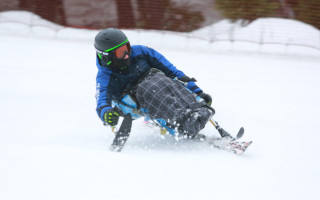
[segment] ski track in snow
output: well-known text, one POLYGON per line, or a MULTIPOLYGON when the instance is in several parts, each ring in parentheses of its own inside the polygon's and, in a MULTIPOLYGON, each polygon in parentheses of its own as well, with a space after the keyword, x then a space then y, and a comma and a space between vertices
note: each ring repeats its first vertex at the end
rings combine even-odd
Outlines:
MULTIPOLYGON (((216 110, 215 118, 224 129, 235 134, 242 125, 245 129, 245 134, 242 140, 253 140, 253 143, 244 155, 239 156, 198 143, 187 141, 177 142, 174 137, 161 136, 158 129, 145 126, 140 119, 133 122, 132 133, 122 153, 114 153, 107 150, 113 139, 113 134, 109 128, 103 126, 95 112, 95 78, 97 70, 95 66, 95 53, 91 41, 75 41, 28 38, 2 35, 0 39, 0 90, 1 94, 0 103, 0 199, 12 200, 17 199, 169 199, 289 199, 319 199, 318 187, 320 178, 318 171, 320 162, 318 142, 320 138, 318 132, 320 93, 320 63, 318 59, 301 59, 294 57, 287 57, 246 54, 181 51, 154 46, 181 70, 191 77, 195 77, 199 86, 213 97, 213 106, 216 110)), ((208 135, 218 135, 210 123, 201 132, 208 135)))

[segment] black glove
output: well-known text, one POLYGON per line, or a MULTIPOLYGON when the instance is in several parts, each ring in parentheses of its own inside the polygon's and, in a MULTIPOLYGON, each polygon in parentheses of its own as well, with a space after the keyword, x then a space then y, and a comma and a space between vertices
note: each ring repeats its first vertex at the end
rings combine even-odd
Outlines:
POLYGON ((120 114, 116 111, 114 109, 110 109, 108 110, 104 113, 103 117, 105 124, 112 126, 113 126, 117 125, 119 118, 120 114))
POLYGON ((191 81, 196 82, 196 79, 195 78, 191 78, 185 75, 185 76, 180 77, 179 80, 181 80, 183 82, 187 82, 191 81))
POLYGON ((212 99, 210 95, 202 92, 200 92, 196 94, 203 99, 207 105, 211 106, 212 102, 212 99))

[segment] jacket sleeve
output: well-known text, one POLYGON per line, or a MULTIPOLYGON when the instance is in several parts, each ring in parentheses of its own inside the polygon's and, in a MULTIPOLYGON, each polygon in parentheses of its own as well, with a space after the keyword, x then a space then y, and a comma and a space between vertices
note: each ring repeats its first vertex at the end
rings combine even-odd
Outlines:
MULTIPOLYGON (((148 59, 151 66, 160 70, 164 72, 167 76, 172 77, 176 77, 179 79, 184 76, 186 76, 183 72, 179 70, 161 54, 155 50, 151 48, 146 47, 145 46, 148 59)), ((187 88, 191 90, 193 93, 197 93, 202 91, 195 83, 194 81, 189 81, 187 85, 187 88)))
POLYGON ((101 119, 103 122, 103 115, 107 110, 112 108, 112 89, 110 86, 110 78, 111 72, 102 70, 99 70, 97 75, 96 82, 96 99, 97 105, 96 110, 98 115, 101 119))

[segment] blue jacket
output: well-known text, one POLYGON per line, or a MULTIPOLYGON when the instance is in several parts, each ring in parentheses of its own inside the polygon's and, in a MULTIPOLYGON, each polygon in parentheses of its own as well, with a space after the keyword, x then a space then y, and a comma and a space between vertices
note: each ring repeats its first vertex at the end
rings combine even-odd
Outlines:
MULTIPOLYGON (((160 70, 170 77, 175 77, 180 78, 186 75, 183 72, 179 70, 162 55, 158 52, 148 47, 140 45, 132 45, 131 48, 131 63, 128 68, 128 72, 126 73, 119 71, 112 70, 110 67, 104 67, 101 65, 100 60, 97 55, 96 63, 98 70, 96 81, 96 91, 97 109, 97 113, 103 121, 103 115, 107 110, 112 108, 112 103, 111 105, 113 99, 120 101, 123 97, 125 92, 132 86, 140 80, 151 68, 155 68, 160 70)), ((202 91, 193 81, 189 81, 187 87, 194 93, 202 91)))

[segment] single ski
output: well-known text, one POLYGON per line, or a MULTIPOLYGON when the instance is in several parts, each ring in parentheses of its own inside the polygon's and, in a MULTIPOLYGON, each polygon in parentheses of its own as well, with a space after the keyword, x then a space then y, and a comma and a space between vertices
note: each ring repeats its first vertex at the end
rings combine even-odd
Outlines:
POLYGON ((112 144, 111 143, 110 149, 111 151, 120 152, 123 148, 126 142, 129 137, 131 131, 132 123, 132 118, 131 114, 128 114, 124 115, 124 118, 120 127, 119 131, 117 132, 112 144))
MULTIPOLYGON (((242 141, 238 141, 244 134, 244 129, 245 128, 241 127, 236 136, 237 137, 234 137, 230 134, 220 127, 216 121, 210 120, 211 122, 215 127, 218 131, 221 137, 209 137, 202 134, 198 134, 196 137, 191 139, 197 141, 204 142, 216 148, 237 154, 238 155, 239 155, 243 154, 252 143, 252 141, 246 142, 242 141)), ((153 122, 146 121, 145 124, 150 127, 159 127, 159 125, 153 122)), ((183 135, 180 139, 181 139, 185 138, 184 137, 183 135)))
POLYGON ((224 150, 235 153, 235 154, 239 155, 243 154, 252 143, 252 141, 246 142, 242 141, 232 140, 225 138, 212 138, 206 137, 202 140, 204 141, 216 148, 224 150))

